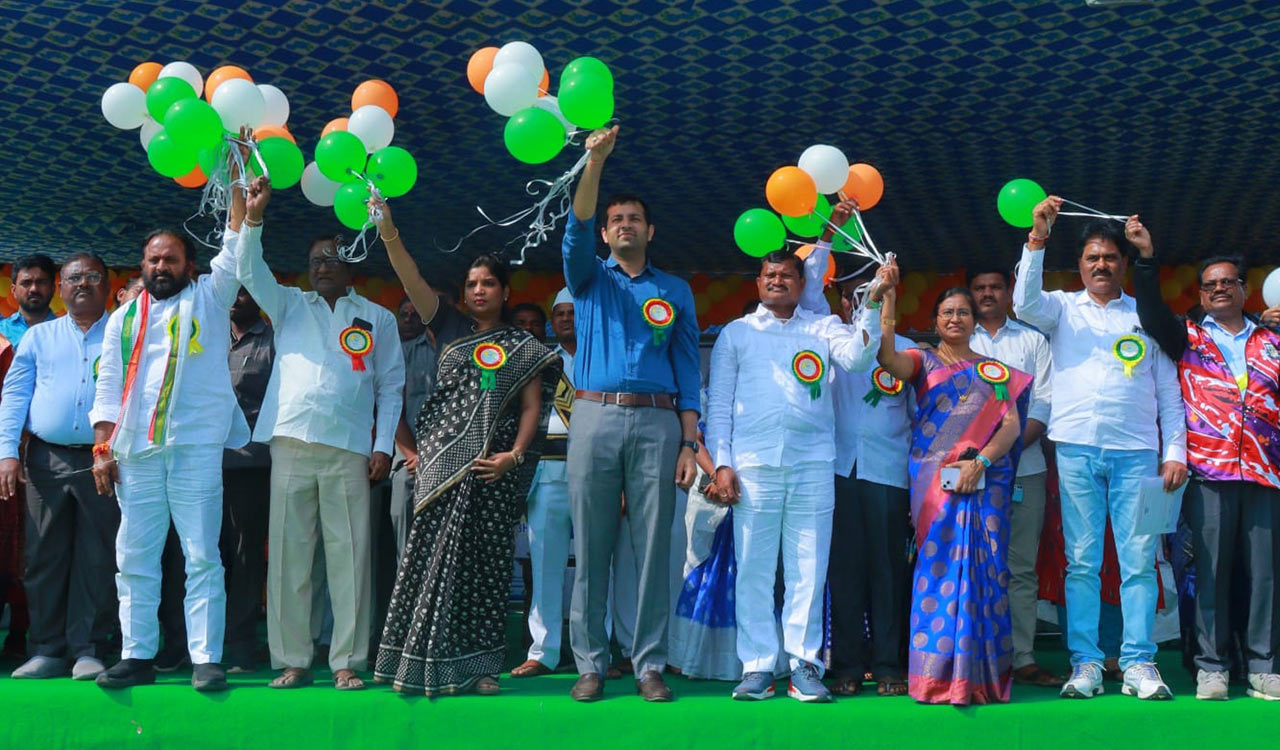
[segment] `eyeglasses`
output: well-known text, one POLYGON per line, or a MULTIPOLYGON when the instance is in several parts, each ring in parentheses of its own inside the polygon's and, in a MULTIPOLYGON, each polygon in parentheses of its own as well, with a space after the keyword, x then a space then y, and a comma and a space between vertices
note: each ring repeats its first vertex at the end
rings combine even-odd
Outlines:
POLYGON ((99 272, 87 272, 89 273, 73 274, 62 277, 62 282, 72 285, 78 285, 86 280, 89 284, 94 285, 100 284, 105 278, 103 274, 99 272))
POLYGON ((1213 292, 1219 289, 1230 290, 1238 286, 1243 286, 1243 280, 1238 278, 1224 278, 1200 283, 1200 290, 1204 292, 1213 292))
POLYGON ((332 269, 345 265, 345 261, 337 257, 318 257, 309 259, 309 265, 312 270, 318 270, 323 267, 327 266, 332 269))
POLYGON ((972 317, 972 311, 966 308, 960 308, 958 309, 945 310, 939 311, 937 316, 939 319, 968 318, 972 317))

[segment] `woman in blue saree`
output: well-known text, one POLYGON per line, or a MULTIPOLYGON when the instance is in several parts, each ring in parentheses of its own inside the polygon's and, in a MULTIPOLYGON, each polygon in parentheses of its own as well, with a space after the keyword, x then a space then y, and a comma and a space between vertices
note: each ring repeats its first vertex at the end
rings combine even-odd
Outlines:
POLYGON ((1012 634, 1007 595, 1009 516, 1022 427, 1031 376, 974 353, 968 345, 974 329, 974 301, 967 289, 957 287, 942 292, 934 308, 936 330, 942 340, 936 350, 894 351, 895 298, 886 294, 882 314, 883 338, 878 360, 889 373, 913 384, 918 400, 910 455, 911 505, 918 554, 912 589, 908 691, 918 702, 960 705, 1009 701, 1011 684, 1012 634))

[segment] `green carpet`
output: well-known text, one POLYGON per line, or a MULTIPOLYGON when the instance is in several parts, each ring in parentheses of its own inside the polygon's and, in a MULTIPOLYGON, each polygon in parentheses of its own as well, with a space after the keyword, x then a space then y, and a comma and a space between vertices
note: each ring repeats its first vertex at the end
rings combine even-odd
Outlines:
MULTIPOLYGON (((0 748, 178 748, 446 748, 614 748, 879 747, 1012 748, 1158 748, 1255 746, 1280 727, 1280 705, 1246 697, 1242 687, 1233 685, 1231 702, 1211 703, 1194 700, 1192 680, 1180 667, 1178 651, 1162 652, 1163 673, 1178 695, 1171 703, 1145 703, 1119 694, 1119 686, 1108 682, 1107 695, 1087 701, 1061 700, 1053 690, 1015 687, 1011 704, 960 709, 944 706, 919 706, 908 698, 877 698, 871 685, 865 694, 826 705, 808 705, 782 696, 760 703, 737 703, 728 698, 732 684, 669 678, 677 700, 667 705, 644 704, 628 678, 607 684, 605 701, 578 705, 567 696, 575 676, 567 673, 522 680, 502 678, 502 695, 491 697, 404 698, 379 685, 358 693, 338 693, 329 686, 329 673, 317 673, 317 686, 289 692, 268 689, 269 672, 233 677, 232 691, 204 696, 190 689, 188 670, 162 677, 156 685, 111 692, 72 680, 16 681, 7 677, 14 664, 6 664, 0 683, 0 748)), ((1065 669, 1065 654, 1049 650, 1041 661, 1053 669, 1065 669)))

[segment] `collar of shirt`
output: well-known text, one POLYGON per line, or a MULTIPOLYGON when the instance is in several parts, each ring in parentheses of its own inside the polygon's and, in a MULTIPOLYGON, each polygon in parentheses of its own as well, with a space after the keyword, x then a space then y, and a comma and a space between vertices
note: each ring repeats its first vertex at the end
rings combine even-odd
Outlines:
POLYGON ((248 336, 254 337, 263 335, 267 330, 268 326, 265 320, 260 318, 241 335, 237 336, 233 328, 231 332, 232 344, 237 343, 245 337, 248 336))
POLYGON ((1211 315, 1206 315, 1201 324, 1202 328, 1209 329, 1215 329, 1231 339, 1242 340, 1246 340, 1257 326, 1248 317, 1244 317, 1244 325, 1240 331, 1234 334, 1227 330, 1215 319, 1211 315))
POLYGON ((1122 290, 1120 295, 1117 299, 1109 300, 1105 305, 1099 303, 1090 296, 1087 290, 1080 290, 1075 293, 1075 301, 1078 306, 1087 306, 1091 305, 1103 309, 1109 309, 1116 307, 1128 311, 1136 311, 1136 300, 1122 290))
MULTIPOLYGON (((618 260, 611 253, 606 261, 606 266, 611 269, 627 275, 629 275, 621 266, 618 260)), ((653 275, 653 270, 646 251, 646 262, 639 274, 629 277, 633 279, 639 279, 648 275, 653 275)))
POLYGON ((758 319, 765 324, 775 324, 784 326, 795 320, 802 320, 815 319, 827 317, 806 309, 797 305, 791 317, 787 318, 783 318, 779 317, 763 305, 761 305, 754 311, 746 316, 747 318, 758 319))
POLYGON ((1011 319, 1005 314, 1000 326, 996 329, 995 333, 991 333, 986 327, 979 322, 975 327, 975 334, 985 335, 989 339, 993 341, 1009 330, 1011 319))
MULTIPOLYGON (((308 304, 312 304, 319 300, 328 303, 315 290, 303 292, 303 300, 308 304)), ((348 287, 345 295, 339 299, 359 297, 354 287, 348 287)))

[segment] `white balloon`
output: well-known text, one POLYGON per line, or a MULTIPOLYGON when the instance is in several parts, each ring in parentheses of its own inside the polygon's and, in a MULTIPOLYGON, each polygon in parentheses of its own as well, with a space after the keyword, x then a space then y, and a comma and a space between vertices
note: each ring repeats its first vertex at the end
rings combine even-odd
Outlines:
POLYGON ((369 154, 389 145, 394 136, 394 122, 388 112, 381 107, 371 104, 362 106, 353 112, 348 119, 347 131, 359 137, 369 154))
POLYGON ((204 80, 199 71, 190 63, 179 61, 169 63, 162 68, 157 77, 177 77, 185 80, 194 88, 196 98, 202 97, 204 80))
POLYGON ((1262 288, 1262 296, 1265 303, 1268 307, 1274 307, 1280 305, 1280 268, 1277 268, 1268 274, 1263 283, 1262 288))
POLYGON ((247 80, 239 78, 225 79, 214 91, 210 104, 219 115, 225 129, 234 133, 242 127, 256 127, 263 119, 266 105, 262 94, 256 85, 247 80))
POLYGON ((106 120, 116 128, 128 130, 140 127, 147 114, 144 91, 136 85, 124 81, 112 85, 104 92, 101 103, 102 112, 106 120))
POLYGON ((811 146, 804 151, 798 161, 798 167, 812 177, 819 193, 826 194, 837 194, 848 179, 849 162, 843 152, 833 146, 820 144, 811 146))
POLYGON ((328 207, 333 205, 336 193, 341 184, 326 177, 321 173, 315 162, 311 162, 306 165, 300 181, 303 194, 310 202, 318 206, 328 207))
POLYGON ((290 111, 289 103, 285 95, 279 88, 269 84, 258 84, 257 88, 263 97, 265 105, 264 115, 258 126, 283 126, 287 121, 290 111))
POLYGON ((152 138, 163 129, 163 126, 148 115, 145 115, 140 128, 139 139, 144 150, 147 149, 152 138))
POLYGON ((559 106, 557 97, 550 95, 536 98, 533 106, 550 112, 557 117, 564 126, 567 133, 572 133, 577 127, 568 121, 561 111, 559 106))
POLYGON ((510 117, 520 110, 533 105, 537 98, 537 86, 540 79, 530 74, 527 69, 517 64, 508 64, 501 66, 495 66, 486 78, 484 86, 484 95, 487 103, 495 112, 506 117, 510 117))
POLYGON ((519 65, 532 75, 536 84, 541 81, 545 68, 542 56, 534 46, 526 42, 517 41, 504 44, 495 55, 493 62, 493 69, 497 69, 500 65, 513 64, 519 65))

